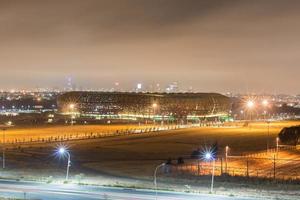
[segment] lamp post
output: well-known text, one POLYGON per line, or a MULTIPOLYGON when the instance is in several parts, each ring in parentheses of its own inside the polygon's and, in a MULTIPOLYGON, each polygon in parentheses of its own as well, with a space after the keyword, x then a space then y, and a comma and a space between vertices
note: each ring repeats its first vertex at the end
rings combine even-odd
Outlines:
POLYGON ((262 102, 262 105, 265 109, 263 113, 264 115, 264 120, 266 120, 267 110, 267 108, 269 104, 268 100, 264 99, 262 102))
POLYGON ((58 153, 62 156, 64 156, 66 154, 68 158, 67 166, 66 177, 66 181, 68 181, 69 175, 69 169, 71 165, 70 157, 70 153, 65 149, 67 148, 61 147, 58 149, 58 153))
POLYGON ((4 128, 2 129, 3 133, 3 139, 2 144, 3 142, 3 146, 2 149, 3 147, 2 152, 3 150, 2 155, 2 168, 5 169, 5 134, 6 128, 4 128))
POLYGON ((267 152, 269 152, 269 142, 270 128, 270 121, 265 122, 267 123, 267 152))
POLYGON ((254 101, 250 100, 247 102, 247 107, 250 112, 250 121, 252 121, 252 112, 253 108, 255 105, 254 101))
POLYGON ((279 144, 279 137, 276 137, 276 151, 278 157, 279 144))
POLYGON ((156 179, 157 176, 156 175, 159 168, 165 166, 165 163, 163 163, 159 165, 155 168, 154 175, 154 179, 155 193, 155 199, 157 200, 157 177, 156 179))
POLYGON ((225 171, 227 175, 228 158, 228 152, 229 148, 227 145, 225 148, 225 171))
POLYGON ((7 129, 7 127, 13 126, 13 125, 12 121, 8 121, 6 124, 7 126, 6 128, 2 128, 3 133, 2 138, 2 167, 4 170, 6 166, 5 159, 6 155, 5 157, 6 146, 5 148, 6 144, 6 135, 5 133, 7 129))
POLYGON ((206 152, 204 155, 204 159, 207 161, 212 161, 212 175, 211 180, 210 193, 213 193, 214 181, 215 165, 215 159, 211 152, 206 152))
POLYGON ((74 112, 75 104, 71 103, 69 106, 69 107, 71 114, 71 125, 73 125, 74 112))

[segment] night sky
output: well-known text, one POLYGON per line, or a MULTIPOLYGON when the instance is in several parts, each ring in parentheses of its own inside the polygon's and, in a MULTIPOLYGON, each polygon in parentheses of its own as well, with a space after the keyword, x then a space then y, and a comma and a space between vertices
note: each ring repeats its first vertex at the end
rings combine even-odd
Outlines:
POLYGON ((178 81, 182 89, 191 86, 197 91, 233 92, 282 93, 298 94, 300 81, 300 0, 261 0, 219 1, 209 0, 205 1, 197 0, 94 0, 18 0, 0 0, 0 88, 6 89, 17 88, 52 87, 63 87, 66 82, 66 77, 72 77, 75 83, 83 87, 106 88, 113 87, 114 82, 119 82, 121 87, 127 89, 133 88, 137 82, 149 85, 159 83, 162 87, 171 82, 178 81))

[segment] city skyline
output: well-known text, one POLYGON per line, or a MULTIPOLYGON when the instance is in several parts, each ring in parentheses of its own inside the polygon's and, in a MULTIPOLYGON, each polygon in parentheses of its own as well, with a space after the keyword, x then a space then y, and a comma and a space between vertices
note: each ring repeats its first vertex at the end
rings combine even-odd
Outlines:
POLYGON ((138 83, 145 85, 158 84, 165 86, 175 81, 179 82, 181 87, 186 88, 192 87, 196 91, 204 92, 267 93, 276 93, 299 94, 297 75, 300 71, 298 54, 300 45, 298 40, 300 17, 298 13, 300 5, 298 1, 174 1, 84 1, 49 1, 31 1, 24 2, 0 1, 0 37, 1 45, 0 68, 1 72, 0 81, 1 89, 48 87, 64 87, 66 77, 72 77, 77 84, 85 88, 111 88, 115 82, 119 83, 124 90, 130 90, 138 83))

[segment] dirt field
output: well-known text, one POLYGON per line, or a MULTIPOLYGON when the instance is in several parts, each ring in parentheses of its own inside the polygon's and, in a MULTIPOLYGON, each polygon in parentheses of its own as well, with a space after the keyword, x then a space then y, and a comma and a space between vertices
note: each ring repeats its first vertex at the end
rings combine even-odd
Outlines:
MULTIPOLYGON (((79 125, 69 126, 71 125, 63 126, 54 126, 36 127, 26 128, 18 127, 14 127, 6 128, 5 133, 6 137, 5 141, 8 143, 17 139, 21 141, 25 140, 28 141, 29 139, 46 138, 62 136, 79 135, 94 133, 98 133, 103 134, 108 133, 112 133, 117 131, 133 129, 144 129, 148 127, 153 127, 150 125, 132 125, 79 125)), ((2 143, 2 138, 1 136, 0 141, 2 143)))
MULTIPOLYGON (((90 174, 111 174, 126 177, 132 177, 147 178, 152 177, 153 169, 159 163, 164 162, 169 158, 176 159, 180 156, 186 157, 190 157, 192 151, 198 148, 217 142, 222 150, 227 144, 230 148, 230 155, 237 155, 259 151, 266 148, 268 127, 266 123, 254 123, 246 127, 241 127, 242 124, 233 124, 227 127, 203 127, 151 133, 146 133, 137 135, 116 137, 70 142, 68 144, 72 157, 72 173, 74 174, 82 172, 90 174)), ((7 164, 11 170, 18 170, 26 175, 28 171, 34 171, 46 176, 48 173, 60 174, 64 174, 64 161, 58 159, 53 156, 53 152, 56 144, 33 145, 27 145, 20 148, 15 148, 8 150, 7 164)), ((16 129, 8 130, 7 133, 12 137, 22 137, 30 135, 49 134, 57 134, 67 132, 88 131, 98 131, 125 128, 129 126, 70 126, 68 127, 40 128, 36 129, 16 129)), ((300 122, 275 122, 270 124, 270 137, 269 135, 270 146, 275 146, 275 138, 282 127, 300 124, 300 122)))

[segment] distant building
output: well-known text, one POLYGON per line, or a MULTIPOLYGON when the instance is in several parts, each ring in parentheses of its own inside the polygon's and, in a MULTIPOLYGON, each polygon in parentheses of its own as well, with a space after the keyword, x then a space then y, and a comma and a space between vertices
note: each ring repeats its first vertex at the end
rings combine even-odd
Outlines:
POLYGON ((174 82, 170 84, 169 85, 166 89, 166 92, 171 93, 175 93, 179 91, 178 83, 176 82, 174 82))
POLYGON ((142 84, 140 83, 138 83, 136 87, 136 92, 141 92, 142 90, 142 84))
POLYGON ((88 117, 94 117, 99 119, 103 118, 128 119, 136 120, 143 119, 168 120, 175 120, 179 119, 196 120, 208 118, 217 118, 227 116, 230 109, 230 101, 228 97, 215 93, 140 93, 118 92, 68 92, 58 97, 58 102, 59 111, 64 114, 76 113, 81 116, 88 117))

